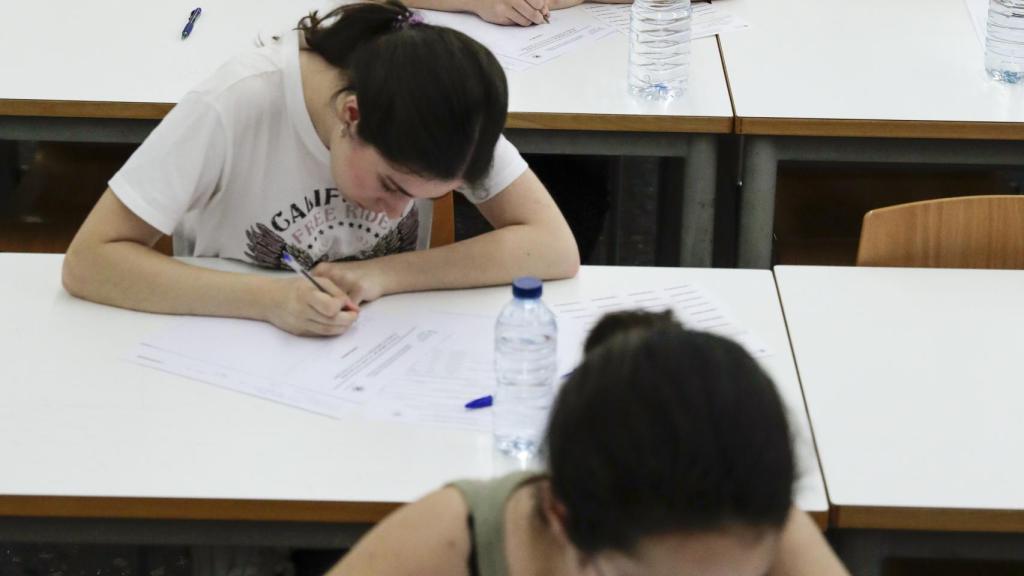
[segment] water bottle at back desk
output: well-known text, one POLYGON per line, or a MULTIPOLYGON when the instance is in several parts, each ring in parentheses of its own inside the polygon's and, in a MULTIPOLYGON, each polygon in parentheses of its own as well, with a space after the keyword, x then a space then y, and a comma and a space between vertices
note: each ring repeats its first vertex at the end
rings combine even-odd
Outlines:
POLYGON ((634 0, 631 9, 629 48, 628 85, 630 92, 641 98, 651 100, 665 100, 682 96, 685 91, 688 77, 691 34, 691 0, 634 0))
POLYGON ((985 60, 986 70, 994 79, 1009 83, 1017 83, 1024 79, 1024 0, 990 0, 987 22, 985 60))

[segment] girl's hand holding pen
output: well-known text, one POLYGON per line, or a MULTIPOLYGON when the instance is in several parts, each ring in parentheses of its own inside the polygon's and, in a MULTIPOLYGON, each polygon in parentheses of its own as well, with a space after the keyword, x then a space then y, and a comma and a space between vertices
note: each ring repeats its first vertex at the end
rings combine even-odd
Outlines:
POLYGON ((382 267, 374 259, 364 261, 340 262, 323 262, 316 265, 312 270, 312 274, 329 279, 346 294, 354 306, 375 300, 383 295, 382 267))
POLYGON ((344 333, 355 321, 358 315, 358 307, 349 296, 328 278, 314 276, 317 286, 302 277, 275 279, 269 304, 267 320, 282 329, 293 334, 304 336, 334 336, 344 333), (321 286, 324 291, 320 290, 317 285, 321 286))

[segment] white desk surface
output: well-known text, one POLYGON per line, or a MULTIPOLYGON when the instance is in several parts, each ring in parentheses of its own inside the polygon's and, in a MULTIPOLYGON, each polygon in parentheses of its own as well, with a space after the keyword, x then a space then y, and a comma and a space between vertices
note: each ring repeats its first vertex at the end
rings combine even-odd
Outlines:
MULTIPOLYGON (((10 3, 5 9, 5 20, 11 23, 0 37, 0 115, 29 115, 159 119, 191 87, 211 74, 226 58, 255 46, 257 35, 290 29, 311 8, 336 6, 336 0, 308 0, 302 3, 286 0, 211 1, 180 0, 140 3, 127 0, 96 0, 78 3, 49 0, 10 3), (197 5, 204 9, 189 39, 182 41, 179 36, 189 13, 197 5)), ((584 49, 528 71, 509 74, 510 94, 510 127, 671 132, 732 132, 732 109, 715 38, 698 39, 693 46, 689 95, 668 105, 635 101, 626 91, 627 40, 618 33, 584 49)))
POLYGON ((1024 299, 1024 271, 998 271, 776 266, 776 277, 837 527, 1024 531, 1024 419, 1020 418, 1024 399, 1024 299))
MULTIPOLYGON (((0 476, 0 515, 122 517, 373 522, 398 504, 410 501, 455 478, 492 476, 511 469, 511 464, 493 451, 490 434, 440 427, 354 418, 338 420, 135 365, 123 359, 141 338, 174 320, 170 317, 122 310, 74 299, 60 288, 61 255, 0 254, 0 306, 4 320, 0 325, 0 399, 0 450, 7 464, 0 476)), ((776 352, 762 362, 775 379, 794 421, 801 478, 797 486, 797 504, 824 521, 827 502, 772 276, 768 271, 694 269, 585 267, 577 279, 547 284, 550 297, 593 294, 646 283, 693 281, 713 292, 776 352)), ((506 287, 474 290, 413 294, 386 298, 372 305, 397 310, 410 306, 495 315, 509 296, 506 287)))
POLYGON ((750 29, 721 34, 721 44, 737 118, 737 132, 752 134, 842 135, 847 136, 1024 139, 1024 86, 1012 87, 988 79, 984 69, 983 49, 963 0, 787 0, 775 3, 758 0, 725 0, 737 14, 751 23, 750 29))

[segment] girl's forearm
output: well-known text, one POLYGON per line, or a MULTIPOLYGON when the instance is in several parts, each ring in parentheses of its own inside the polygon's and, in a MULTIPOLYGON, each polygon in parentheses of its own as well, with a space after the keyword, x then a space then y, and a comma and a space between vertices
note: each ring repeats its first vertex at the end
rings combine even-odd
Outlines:
POLYGON ((472 7, 469 0, 409 0, 404 3, 409 7, 444 11, 463 12, 473 12, 472 7))
POLYGON ((162 254, 148 247, 132 241, 118 241, 85 246, 73 246, 64 259, 63 280, 66 289, 73 295, 96 302, 131 309, 158 313, 221 316, 266 320, 271 304, 272 287, 275 279, 254 275, 211 270, 190 265, 162 254))
POLYGON ((382 293, 387 294, 423 290, 464 288, 505 284, 522 275, 532 275, 544 279, 562 279, 574 276, 580 267, 579 254, 574 240, 568 230, 547 234, 538 232, 534 227, 523 225, 512 225, 446 246, 430 250, 392 255, 365 262, 366 266, 372 266, 380 278, 382 293))

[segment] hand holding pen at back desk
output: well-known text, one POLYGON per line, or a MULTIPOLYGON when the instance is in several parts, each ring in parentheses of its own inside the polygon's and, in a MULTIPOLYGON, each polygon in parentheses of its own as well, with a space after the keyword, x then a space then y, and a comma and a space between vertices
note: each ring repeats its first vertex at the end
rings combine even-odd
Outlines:
MULTIPOLYGON (((551 0, 480 0, 472 2, 471 10, 484 20, 496 24, 526 26, 544 24, 550 21, 551 0)), ((580 3, 579 1, 574 1, 572 5, 580 3)))

